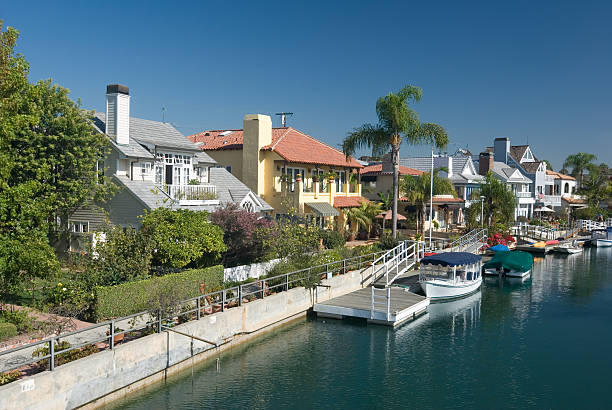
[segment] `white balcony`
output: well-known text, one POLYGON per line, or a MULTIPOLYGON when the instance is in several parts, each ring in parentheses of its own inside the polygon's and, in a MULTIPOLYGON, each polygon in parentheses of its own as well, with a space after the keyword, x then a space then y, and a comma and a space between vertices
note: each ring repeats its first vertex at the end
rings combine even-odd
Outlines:
POLYGON ((171 198, 179 202, 180 205, 197 205, 218 203, 218 196, 216 192, 216 186, 206 184, 202 185, 166 185, 158 187, 167 194, 171 198))
POLYGON ((550 206, 556 207, 560 207, 561 205, 561 196, 557 195, 544 195, 543 200, 544 204, 550 206))
POLYGON ((514 192, 515 196, 515 197, 520 198, 529 198, 533 196, 533 193, 531 192, 514 192))

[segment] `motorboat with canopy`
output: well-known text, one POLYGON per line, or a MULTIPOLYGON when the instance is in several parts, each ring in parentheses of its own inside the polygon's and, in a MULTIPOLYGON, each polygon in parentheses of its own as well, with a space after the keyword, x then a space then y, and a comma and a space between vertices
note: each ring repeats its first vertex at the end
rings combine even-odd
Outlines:
POLYGON ((492 259, 483 265, 484 273, 491 275, 498 275, 512 277, 524 277, 530 274, 533 264, 533 257, 530 253, 521 251, 508 251, 504 252, 497 252, 492 259))
POLYGON ((467 252, 445 252, 429 256, 423 258, 420 262, 419 282, 423 291, 428 298, 439 300, 455 298, 467 295, 478 290, 482 283, 481 269, 482 263, 482 256, 467 252))

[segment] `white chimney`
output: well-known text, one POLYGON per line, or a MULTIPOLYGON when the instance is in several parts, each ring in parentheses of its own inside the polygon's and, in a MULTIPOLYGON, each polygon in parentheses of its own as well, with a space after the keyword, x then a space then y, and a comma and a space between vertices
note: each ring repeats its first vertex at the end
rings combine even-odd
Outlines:
POLYGON ((130 102, 129 89, 127 86, 119 84, 112 84, 107 86, 106 99, 106 125, 105 134, 115 137, 116 144, 129 145, 129 134, 130 102))

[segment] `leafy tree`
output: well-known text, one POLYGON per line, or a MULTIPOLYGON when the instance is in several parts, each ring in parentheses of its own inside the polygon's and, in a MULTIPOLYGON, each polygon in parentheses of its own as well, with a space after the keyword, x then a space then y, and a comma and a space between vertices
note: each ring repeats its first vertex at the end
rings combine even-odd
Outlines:
POLYGON ((583 185, 583 179, 584 171, 588 169, 592 164, 593 166, 593 161, 597 158, 594 154, 579 152, 579 153, 570 155, 567 157, 563 165, 564 169, 568 167, 572 168, 571 175, 578 178, 578 185, 581 189, 583 185))
POLYGON ((0 244, 0 259, 6 262, 0 265, 0 275, 3 283, 16 285, 21 279, 35 276, 39 277, 53 274, 58 268, 57 259, 50 245, 58 239, 60 229, 67 229, 67 216, 76 208, 96 198, 103 198, 112 191, 111 186, 96 170, 96 161, 109 144, 105 137, 94 133, 90 123, 90 115, 69 99, 67 90, 52 84, 50 80, 30 84, 27 80, 29 66, 24 57, 14 52, 19 34, 17 30, 10 27, 2 31, 3 24, 0 20, 0 244))
POLYGON ((174 268, 182 268, 190 265, 195 267, 208 266, 212 265, 227 249, 223 241, 223 232, 220 227, 211 223, 207 212, 186 210, 182 209, 176 210, 161 207, 146 213, 142 218, 142 225, 141 233, 149 238, 154 248, 153 255, 153 264, 160 266, 174 268))
POLYGON ((387 191, 386 193, 378 192, 377 194, 379 198, 381 205, 382 210, 390 210, 392 207, 393 196, 391 191, 387 191))
POLYGON ((612 184, 610 181, 610 168, 604 163, 597 165, 588 165, 588 174, 584 176, 583 186, 581 192, 585 195, 590 207, 599 208, 602 202, 612 198, 612 184))
POLYGON ((353 130, 343 141, 343 152, 347 157, 354 154, 357 149, 368 146, 372 148, 374 155, 379 155, 391 148, 392 162, 394 166, 393 183, 392 222, 392 230, 393 238, 397 237, 397 214, 400 144, 405 140, 412 144, 425 143, 433 144, 440 148, 448 145, 448 136, 444 128, 439 125, 431 123, 421 123, 417 113, 411 108, 410 103, 419 102, 422 96, 422 90, 418 87, 408 85, 401 89, 397 94, 391 93, 378 99, 376 105, 376 110, 379 123, 374 125, 367 123, 353 130))
POLYGON ((148 236, 140 234, 136 229, 114 226, 105 230, 106 237, 104 241, 100 241, 88 256, 85 281, 89 283, 91 288, 98 286, 114 285, 134 280, 139 277, 145 277, 149 275, 152 258, 153 246, 148 236))
POLYGON ((551 163, 547 160, 543 160, 544 163, 545 161, 547 168, 547 170, 553 171, 553 168, 551 163))
POLYGON ((211 214, 210 218, 212 223, 218 226, 223 230, 224 234, 223 240, 227 247, 227 251, 223 255, 223 265, 226 267, 236 266, 251 263, 262 260, 264 254, 263 241, 259 230, 271 227, 274 223, 257 214, 249 212, 232 203, 228 203, 227 205, 211 214))
POLYGON ((484 181, 480 183, 480 190, 472 192, 472 198, 479 198, 481 195, 485 197, 483 204, 484 217, 487 222, 487 226, 492 226, 496 224, 502 224, 507 225, 513 221, 516 204, 516 198, 508 185, 494 177, 490 170, 485 176, 484 181))
MULTIPOLYGON (((424 237, 424 224, 426 212, 426 207, 429 202, 431 193, 431 173, 424 173, 418 177, 408 176, 404 176, 400 182, 400 189, 402 196, 407 198, 410 203, 420 208, 421 233, 424 237)), ((440 169, 434 169, 433 178, 433 195, 451 195, 456 196, 456 192, 451 182, 448 178, 444 178, 439 175, 440 169)), ((417 215, 417 231, 419 218, 417 215)))

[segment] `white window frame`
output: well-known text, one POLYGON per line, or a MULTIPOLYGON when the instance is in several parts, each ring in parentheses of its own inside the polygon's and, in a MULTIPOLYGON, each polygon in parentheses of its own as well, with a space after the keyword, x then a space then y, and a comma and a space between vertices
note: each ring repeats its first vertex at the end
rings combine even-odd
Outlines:
POLYGON ((75 233, 89 233, 89 221, 75 220, 69 220, 69 222, 70 232, 75 233))

